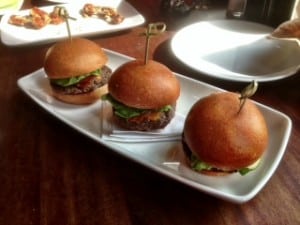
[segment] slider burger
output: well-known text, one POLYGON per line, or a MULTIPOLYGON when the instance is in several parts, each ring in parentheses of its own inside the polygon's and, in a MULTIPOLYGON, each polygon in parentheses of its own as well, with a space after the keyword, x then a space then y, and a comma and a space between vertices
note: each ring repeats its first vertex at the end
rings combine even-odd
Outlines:
POLYGON ((73 38, 54 44, 47 52, 44 62, 44 69, 49 79, 53 96, 62 101, 73 104, 90 104, 100 99, 102 95, 107 93, 107 83, 111 74, 111 69, 106 66, 108 59, 106 55, 100 46, 90 40, 79 38, 73 38))
POLYGON ((256 168, 262 155, 267 148, 268 140, 268 132, 266 123, 262 114, 254 103, 247 99, 240 110, 240 94, 229 92, 223 92, 210 95, 199 100, 193 105, 186 118, 183 131, 183 148, 189 164, 195 171, 209 175, 223 175, 238 172, 243 175, 256 168))
POLYGON ((179 82, 173 73, 164 65, 158 62, 149 59, 145 65, 143 60, 133 60, 121 65, 112 75, 109 81, 108 86, 109 93, 103 99, 109 100, 113 108, 113 114, 116 124, 126 129, 131 130, 147 131, 151 130, 164 128, 171 120, 174 116, 176 103, 180 93, 180 86, 179 82))

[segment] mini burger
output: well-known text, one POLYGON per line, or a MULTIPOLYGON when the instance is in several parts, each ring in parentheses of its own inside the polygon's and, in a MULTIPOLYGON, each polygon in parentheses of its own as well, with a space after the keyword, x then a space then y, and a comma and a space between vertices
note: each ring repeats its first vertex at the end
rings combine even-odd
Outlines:
POLYGON ((210 175, 224 175, 238 172, 243 175, 255 169, 259 163, 261 157, 268 145, 268 132, 266 123, 262 114, 255 104, 247 98, 240 110, 240 94, 229 92, 223 92, 210 95, 199 100, 193 105, 186 118, 183 131, 183 149, 188 160, 189 165, 198 172, 210 175))
POLYGON ((111 69, 106 66, 108 59, 106 55, 100 46, 90 40, 79 38, 73 38, 54 44, 47 52, 44 62, 44 69, 49 79, 53 96, 62 101, 73 104, 90 104, 100 99, 102 95, 107 93, 107 83, 111 74, 111 69))
POLYGON ((113 116, 117 124, 122 127, 129 130, 147 131, 151 130, 164 128, 171 120, 174 116, 175 112, 176 102, 180 93, 180 86, 179 82, 173 73, 164 65, 153 60, 148 60, 146 64, 141 60, 133 60, 121 65, 112 75, 109 81, 108 86, 109 93, 103 99, 109 100, 113 108, 113 116))

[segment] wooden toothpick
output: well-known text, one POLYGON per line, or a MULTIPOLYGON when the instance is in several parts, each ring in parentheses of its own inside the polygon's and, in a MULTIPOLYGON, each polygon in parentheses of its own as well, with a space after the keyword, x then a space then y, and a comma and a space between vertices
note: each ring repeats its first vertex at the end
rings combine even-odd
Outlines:
POLYGON ((166 29, 166 24, 162 22, 159 22, 155 23, 150 23, 147 27, 146 31, 142 34, 146 36, 146 44, 145 48, 144 63, 146 66, 148 59, 149 48, 150 38, 152 37, 159 34, 164 32, 166 29))

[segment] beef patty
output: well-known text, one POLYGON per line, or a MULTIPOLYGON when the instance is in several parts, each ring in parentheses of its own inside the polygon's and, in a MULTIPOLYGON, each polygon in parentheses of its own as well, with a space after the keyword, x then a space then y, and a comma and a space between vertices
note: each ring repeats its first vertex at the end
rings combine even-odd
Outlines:
POLYGON ((108 66, 103 66, 101 69, 101 75, 97 76, 92 75, 87 77, 78 83, 65 87, 63 87, 51 82, 51 85, 53 89, 58 92, 64 94, 74 95, 79 94, 87 93, 92 91, 108 83, 108 81, 111 75, 112 71, 108 66))

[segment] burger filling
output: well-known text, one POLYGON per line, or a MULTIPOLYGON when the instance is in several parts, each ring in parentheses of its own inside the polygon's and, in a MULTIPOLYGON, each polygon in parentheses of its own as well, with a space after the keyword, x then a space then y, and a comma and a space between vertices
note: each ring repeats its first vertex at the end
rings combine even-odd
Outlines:
POLYGON ((104 100, 108 100, 112 104, 113 108, 113 112, 120 125, 125 128, 133 130, 139 130, 144 131, 156 129, 160 129, 166 126, 170 121, 173 117, 175 113, 174 106, 170 105, 167 105, 161 108, 157 109, 140 109, 127 106, 113 98, 110 94, 107 94, 101 97, 104 100))
POLYGON ((200 160, 194 155, 193 154, 190 160, 190 166, 196 171, 202 171, 202 170, 219 172, 230 173, 238 172, 242 175, 245 175, 250 172, 256 169, 259 164, 260 160, 257 161, 253 164, 247 167, 236 170, 228 170, 226 171, 212 166, 200 160))
POLYGON ((58 79, 51 79, 50 82, 51 85, 55 90, 64 94, 80 94, 90 92, 106 84, 107 84, 108 81, 111 74, 111 70, 109 67, 105 66, 100 69, 98 69, 87 74, 83 74, 78 76, 68 78, 58 79))
POLYGON ((231 173, 238 172, 243 176, 256 169, 258 166, 260 162, 260 159, 251 165, 247 167, 242 168, 237 170, 223 170, 219 168, 217 168, 201 160, 191 152, 187 145, 184 141, 184 138, 183 141, 183 148, 186 155, 189 159, 190 165, 192 169, 199 172, 204 171, 220 172, 227 173, 231 173))

